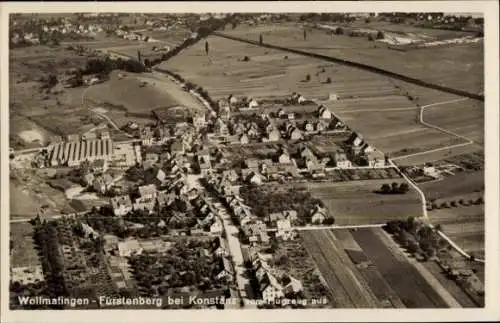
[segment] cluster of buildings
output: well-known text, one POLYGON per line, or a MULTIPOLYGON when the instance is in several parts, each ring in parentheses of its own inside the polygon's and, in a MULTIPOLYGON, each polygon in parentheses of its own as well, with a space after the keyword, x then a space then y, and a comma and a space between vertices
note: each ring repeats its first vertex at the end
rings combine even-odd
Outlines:
MULTIPOLYGON (((346 127, 328 108, 322 105, 318 106, 316 110, 310 117, 305 120, 297 120, 295 112, 287 111, 283 108, 279 108, 276 113, 272 112, 260 112, 257 120, 252 117, 249 119, 240 114, 237 119, 231 116, 231 111, 239 106, 243 105, 245 108, 239 108, 240 111, 258 109, 259 103, 254 99, 247 99, 240 101, 231 95, 228 100, 221 100, 218 102, 219 106, 218 117, 215 121, 210 136, 215 141, 236 144, 247 144, 250 142, 274 142, 282 140, 301 140, 307 135, 329 131, 345 131, 346 127)), ((295 92, 290 99, 295 104, 302 104, 307 100, 295 92)))
POLYGON ((280 273, 270 265, 265 257, 258 253, 253 253, 250 257, 252 271, 256 278, 258 286, 258 291, 260 292, 263 302, 269 304, 277 304, 277 300, 289 297, 293 298, 304 290, 301 281, 288 274, 280 273))
POLYGON ((386 158, 384 154, 370 145, 365 141, 360 133, 353 132, 349 138, 346 143, 349 147, 349 151, 352 157, 361 165, 365 165, 371 167, 382 167, 386 166, 386 158))

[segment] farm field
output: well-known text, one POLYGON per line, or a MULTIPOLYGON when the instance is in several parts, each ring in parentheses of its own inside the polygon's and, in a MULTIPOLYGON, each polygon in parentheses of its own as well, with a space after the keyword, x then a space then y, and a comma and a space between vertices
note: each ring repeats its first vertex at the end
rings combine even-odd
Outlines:
POLYGON ((464 172, 458 173, 453 176, 446 177, 443 180, 419 184, 420 189, 421 188, 428 199, 442 199, 446 198, 450 199, 458 195, 484 191, 484 171, 479 171, 471 173, 464 172))
POLYGON ((424 192, 428 200, 436 200, 435 204, 440 205, 444 202, 450 203, 455 200, 457 207, 452 207, 435 209, 429 212, 429 218, 433 224, 441 224, 444 232, 456 243, 466 251, 481 257, 484 255, 484 246, 485 218, 484 205, 471 205, 465 206, 458 203, 461 198, 467 203, 471 200, 475 200, 484 194, 484 170, 471 173, 467 172, 463 172, 447 177, 442 180, 428 183, 423 183, 419 185, 424 192))
POLYGON ((440 127, 471 139, 480 146, 484 146, 484 104, 474 100, 467 100, 458 102, 432 107, 426 108, 423 117, 426 122, 440 127))
POLYGON ((24 267, 40 265, 40 260, 33 239, 34 230, 33 226, 29 223, 10 223, 10 237, 13 242, 12 249, 12 253, 10 257, 10 265, 12 268, 19 267, 24 267))
POLYGON ((431 221, 434 225, 440 224, 444 233, 454 241, 458 245, 466 251, 480 257, 484 257, 485 237, 485 220, 484 205, 471 205, 469 206, 460 206, 452 208, 444 208, 437 210, 433 210, 428 213, 431 221))
MULTIPOLYGON (((392 50, 386 45, 380 42, 371 42, 365 37, 352 37, 345 35, 333 35, 324 30, 310 30, 307 39, 303 38, 303 28, 300 24, 278 25, 262 25, 257 27, 241 26, 231 31, 224 31, 224 33, 257 41, 262 33, 264 42, 290 48, 297 49, 362 63, 370 65, 433 83, 467 91, 478 93, 484 91, 483 78, 483 43, 443 46, 405 51, 392 50), (463 64, 454 64, 458 61, 463 64), (392 59, 387 59, 388 55, 392 59)), ((413 33, 437 33, 433 30, 415 28, 413 33)), ((464 32, 463 36, 470 35, 464 32)))
MULTIPOLYGON (((360 132, 367 142, 371 144, 383 152, 388 154, 393 157, 424 151, 464 142, 464 140, 437 130, 426 127, 418 123, 418 109, 412 110, 393 111, 379 112, 375 111, 351 112, 347 113, 339 112, 336 113, 352 130, 360 132)), ((326 105, 330 107, 335 111, 334 105, 326 105)))
POLYGON ((422 276, 422 272, 414 267, 399 249, 389 247, 390 240, 381 238, 382 229, 337 230, 326 230, 302 231, 301 234, 307 249, 312 256, 331 290, 335 302, 342 307, 394 307, 425 308, 448 307, 447 303, 440 295, 441 291, 437 291, 441 286, 431 286, 428 281, 428 277, 422 276))
POLYGON ((206 56, 203 42, 198 43, 187 49, 182 53, 159 66, 179 74, 186 79, 205 88, 214 99, 226 98, 231 94, 238 96, 247 96, 257 98, 282 98, 289 95, 293 92, 297 92, 310 99, 326 99, 332 91, 341 97, 394 95, 400 92, 386 78, 370 73, 311 58, 264 48, 214 36, 206 38, 210 49, 206 56), (332 80, 332 85, 325 82, 329 76, 332 80), (311 78, 310 82, 305 81, 307 73, 311 78), (248 56, 249 61, 243 61, 244 56, 248 56))
POLYGON ((421 208, 420 199, 417 193, 411 189, 407 194, 395 195, 390 195, 378 194, 373 191, 379 190, 382 184, 386 183, 390 185, 393 182, 402 182, 404 181, 391 179, 393 180, 378 180, 352 181, 336 183, 328 182, 300 183, 294 184, 297 186, 306 187, 313 197, 322 200, 332 215, 335 219, 335 224, 342 225, 371 224, 385 223, 390 220, 397 219, 405 219, 411 216, 421 216, 421 208), (363 204, 358 202, 363 200, 363 204))

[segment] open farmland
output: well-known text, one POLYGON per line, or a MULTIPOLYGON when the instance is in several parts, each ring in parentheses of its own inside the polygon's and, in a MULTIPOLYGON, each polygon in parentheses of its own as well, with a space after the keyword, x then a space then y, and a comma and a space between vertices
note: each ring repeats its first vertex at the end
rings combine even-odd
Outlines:
MULTIPOLYGON (((483 78, 483 55, 484 47, 482 42, 470 44, 439 46, 429 48, 401 51, 390 49, 385 43, 368 41, 367 37, 352 37, 345 35, 335 35, 324 30, 309 30, 307 40, 303 39, 303 31, 304 27, 300 24, 290 24, 286 25, 263 25, 256 27, 240 26, 233 30, 223 31, 229 35, 235 36, 256 41, 261 33, 265 43, 301 50, 366 64, 433 83, 480 94, 484 89, 483 78)), ((436 34, 440 31, 417 28, 413 28, 413 33, 420 34, 436 34)), ((411 26, 405 26, 408 33, 411 26)), ((394 25, 388 25, 389 30, 394 25)), ((468 33, 463 33, 463 36, 468 36, 468 33)), ((377 29, 383 29, 379 25, 377 29)))
POLYGON ((386 78, 370 73, 311 58, 238 42, 218 37, 209 37, 207 41, 210 47, 209 55, 205 55, 203 42, 194 45, 179 55, 166 62, 162 63, 161 67, 179 74, 186 79, 205 88, 214 99, 224 98, 231 94, 238 96, 248 96, 258 98, 267 98, 288 96, 293 92, 297 92, 311 99, 326 99, 329 93, 334 92, 341 97, 368 96, 372 95, 381 96, 399 94, 398 90, 386 78), (325 82, 329 76, 333 80, 332 85, 325 82), (311 78, 310 82, 305 81, 307 73, 311 78), (249 61, 242 61, 245 56, 249 57, 249 61))
POLYGON ((338 116, 355 131, 359 131, 368 142, 384 152, 393 157, 416 153, 465 142, 465 140, 422 125, 418 121, 418 109, 407 109, 409 110, 391 111, 370 111, 337 113, 338 116))
POLYGON ((444 232, 458 245, 466 251, 480 257, 484 256, 484 242, 485 218, 484 205, 475 205, 471 202, 476 200, 484 194, 484 171, 478 171, 471 173, 462 172, 439 181, 424 183, 419 185, 426 195, 427 199, 432 201, 438 207, 429 212, 430 221, 434 224, 440 224, 444 232), (456 203, 455 207, 451 206, 452 202, 456 203), (459 202, 463 199, 463 204, 459 202), (442 205, 446 202, 446 206, 442 205))
POLYGON ((441 290, 443 286, 435 285, 428 273, 419 268, 414 267, 400 250, 389 246, 390 240, 384 238, 382 229, 359 229, 354 231, 340 230, 329 230, 301 231, 307 249, 312 256, 321 272, 331 290, 335 304, 342 307, 383 307, 436 308, 447 307, 455 301, 451 298, 445 301, 441 295, 450 296, 441 290))
POLYGON ((458 102, 426 108, 423 116, 425 121, 429 123, 440 127, 458 134, 459 135, 469 138, 482 147, 484 144, 484 104, 480 102, 472 100, 466 100, 458 102))
POLYGON ((397 219, 405 219, 411 216, 419 216, 421 212, 421 208, 420 199, 417 193, 411 189, 407 194, 380 194, 373 192, 381 188, 382 184, 386 183, 390 185, 393 181, 402 182, 395 180, 367 180, 365 181, 350 181, 337 183, 325 182, 320 182, 301 184, 295 184, 298 186, 306 187, 313 197, 322 200, 332 215, 335 219, 335 224, 341 225, 372 224, 384 223, 390 220, 397 219), (360 204, 358 201, 364 201, 360 204))

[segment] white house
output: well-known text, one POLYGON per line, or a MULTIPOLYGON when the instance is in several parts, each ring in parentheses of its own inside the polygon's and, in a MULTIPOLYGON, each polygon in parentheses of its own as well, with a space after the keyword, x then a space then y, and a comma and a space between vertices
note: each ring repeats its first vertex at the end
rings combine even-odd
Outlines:
POLYGON ((132 203, 130 198, 127 194, 122 196, 118 196, 111 198, 111 203, 113 211, 115 216, 121 216, 125 215, 131 211, 132 209, 132 203))
POLYGON ((223 226, 221 221, 217 218, 216 219, 210 226, 210 233, 220 235, 218 234, 222 234, 223 230, 223 226))
POLYGON ((325 106, 321 105, 318 109, 318 114, 319 118, 324 119, 330 119, 332 118, 332 114, 325 106))
POLYGON ((325 219, 326 219, 327 215, 327 211, 319 206, 316 206, 314 210, 313 208, 311 219, 311 223, 316 224, 322 224, 325 219))
POLYGON ((253 108, 257 108, 259 105, 257 101, 258 100, 256 100, 252 98, 249 102, 248 104, 248 108, 252 109, 253 108))
POLYGON ((262 296, 263 302, 274 303, 278 299, 285 297, 283 293, 282 287, 274 276, 269 273, 266 273, 259 282, 259 285, 262 296))
POLYGON ((140 186, 138 190, 141 197, 147 199, 152 199, 156 198, 157 192, 156 186, 154 184, 150 184, 148 185, 140 186))
POLYGON ((285 240, 289 240, 292 236, 292 228, 290 220, 286 219, 281 219, 276 222, 277 226, 277 230, 276 235, 277 238, 281 238, 285 240))

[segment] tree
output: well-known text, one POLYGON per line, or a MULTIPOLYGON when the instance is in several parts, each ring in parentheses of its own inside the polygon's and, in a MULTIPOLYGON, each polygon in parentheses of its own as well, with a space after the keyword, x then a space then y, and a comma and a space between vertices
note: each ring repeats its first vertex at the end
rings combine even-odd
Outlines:
POLYGON ((205 50, 207 56, 209 53, 209 45, 207 40, 205 43, 205 50))
POLYGON ((303 37, 305 41, 307 38, 307 32, 304 28, 303 33, 303 37))
POLYGON ((331 78, 329 76, 326 80, 327 85, 328 84, 331 84, 332 82, 331 78))
POLYGON ((376 34, 376 38, 377 40, 384 39, 385 37, 384 33, 382 31, 378 31, 377 36, 376 34))
POLYGON ((263 43, 263 37, 261 33, 259 36, 259 44, 262 45, 263 43))
POLYGON ((383 194, 387 194, 391 193, 391 186, 390 188, 389 184, 383 184, 380 189, 380 190, 383 194))
POLYGON ((405 194, 406 193, 409 191, 409 185, 406 183, 401 183, 399 187, 399 193, 405 194))
POLYGON ((344 33, 344 29, 341 27, 337 27, 335 30, 335 34, 339 35, 343 35, 344 33))
POLYGON ((398 192, 398 184, 395 182, 394 181, 391 185, 391 192, 394 193, 398 192))
POLYGON ((456 201, 451 201, 450 205, 452 206, 450 207, 456 207, 457 205, 456 201))
POLYGON ((310 81, 311 77, 310 74, 307 74, 305 79, 306 81, 310 81))
POLYGON ((373 35, 371 34, 368 35, 368 40, 370 41, 374 41, 373 35))

